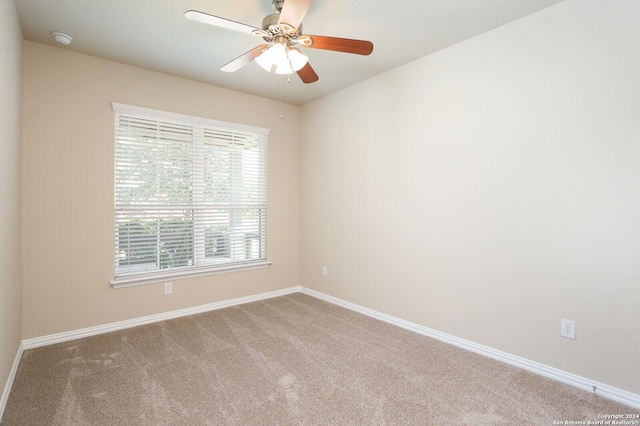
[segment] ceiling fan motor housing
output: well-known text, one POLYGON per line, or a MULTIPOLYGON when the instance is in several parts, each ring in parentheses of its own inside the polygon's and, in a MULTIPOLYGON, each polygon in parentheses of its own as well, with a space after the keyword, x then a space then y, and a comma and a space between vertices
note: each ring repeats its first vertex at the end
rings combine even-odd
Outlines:
MULTIPOLYGON (((262 22, 262 29, 269 32, 274 35, 281 34, 285 34, 291 36, 302 35, 302 23, 298 26, 297 30, 289 25, 287 24, 279 24, 280 13, 273 13, 265 17, 262 22)), ((274 5, 276 1, 282 1, 280 0, 274 0, 274 5)))
POLYGON ((272 3, 274 9, 279 13, 280 13, 283 7, 284 3, 285 0, 273 0, 272 3))

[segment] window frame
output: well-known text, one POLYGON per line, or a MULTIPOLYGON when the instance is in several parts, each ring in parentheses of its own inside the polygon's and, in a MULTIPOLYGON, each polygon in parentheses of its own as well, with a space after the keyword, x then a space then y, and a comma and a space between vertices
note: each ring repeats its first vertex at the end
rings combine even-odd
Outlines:
MULTIPOLYGON (((224 273, 264 268, 273 263, 267 258, 267 187, 268 157, 267 152, 269 129, 164 111, 129 105, 113 102, 112 107, 114 114, 114 216, 114 246, 113 271, 114 277, 109 283, 116 288, 152 283, 224 273), (153 120, 164 123, 186 125, 207 130, 226 131, 254 134, 264 139, 263 165, 264 199, 260 212, 263 216, 264 228, 261 232, 260 249, 264 255, 259 259, 232 260, 222 263, 215 263, 207 262, 203 246, 205 242, 204 221, 193 224, 193 265, 175 268, 161 269, 159 265, 152 271, 135 272, 117 275, 119 264, 117 254, 119 247, 117 190, 116 186, 117 182, 116 170, 117 162, 115 155, 117 144, 117 122, 119 116, 130 116, 138 118, 153 120), (197 256, 202 257, 203 264, 195 265, 197 256), (198 243, 198 236, 203 240, 198 243)), ((191 189, 192 197, 199 197, 198 189, 192 184, 191 189)), ((202 153, 203 148, 199 149, 193 135, 193 151, 202 153)), ((205 157, 197 157, 197 162, 203 162, 205 157)), ((193 209, 194 218, 198 215, 199 210, 193 209)), ((192 175, 192 182, 196 180, 192 175)))

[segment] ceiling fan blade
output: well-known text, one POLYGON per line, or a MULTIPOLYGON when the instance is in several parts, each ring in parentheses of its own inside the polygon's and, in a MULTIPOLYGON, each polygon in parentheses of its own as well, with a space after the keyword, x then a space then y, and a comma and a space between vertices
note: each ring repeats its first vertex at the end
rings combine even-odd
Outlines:
POLYGON ((280 13, 279 24, 285 23, 291 26, 296 29, 298 28, 307 12, 312 4, 313 0, 286 0, 283 5, 280 13))
POLYGON ((316 81, 318 81, 319 77, 308 62, 304 67, 297 71, 297 73, 300 78, 305 84, 312 83, 316 81))
POLYGON ((374 47, 372 42, 368 41, 351 39, 311 35, 304 35, 299 38, 299 43, 306 47, 318 49, 336 51, 364 55, 368 55, 372 53, 374 47))
POLYGON ((198 11, 192 10, 185 11, 185 18, 195 21, 215 26, 259 36, 270 35, 262 29, 223 18, 198 11))
POLYGON ((262 44, 249 51, 228 63, 221 68, 221 71, 228 72, 234 72, 240 69, 252 61, 259 56, 265 51, 268 46, 267 44, 262 44))

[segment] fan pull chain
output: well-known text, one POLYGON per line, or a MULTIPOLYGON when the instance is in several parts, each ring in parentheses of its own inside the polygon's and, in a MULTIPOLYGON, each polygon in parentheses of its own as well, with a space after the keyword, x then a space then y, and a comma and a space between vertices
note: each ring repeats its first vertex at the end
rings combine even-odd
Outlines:
MULTIPOLYGON (((281 75, 280 88, 280 118, 281 120, 284 118, 283 111, 283 83, 284 75, 281 75)), ((290 83, 290 78, 287 74, 287 83, 290 83)))
POLYGON ((282 121, 283 117, 283 80, 284 76, 282 74, 280 80, 280 118, 282 121))

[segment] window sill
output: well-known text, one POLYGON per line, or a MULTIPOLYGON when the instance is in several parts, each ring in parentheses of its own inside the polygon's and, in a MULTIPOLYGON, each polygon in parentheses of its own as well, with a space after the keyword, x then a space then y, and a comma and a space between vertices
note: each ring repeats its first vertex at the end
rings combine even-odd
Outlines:
POLYGON ((111 286, 115 288, 120 288, 175 280, 199 277, 204 276, 243 271, 256 269, 265 268, 274 263, 267 260, 265 261, 253 262, 224 266, 220 266, 187 271, 183 270, 181 271, 141 274, 142 275, 118 277, 110 281, 111 286))

